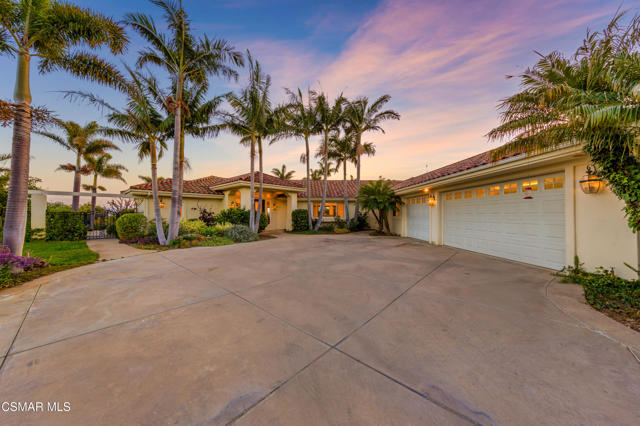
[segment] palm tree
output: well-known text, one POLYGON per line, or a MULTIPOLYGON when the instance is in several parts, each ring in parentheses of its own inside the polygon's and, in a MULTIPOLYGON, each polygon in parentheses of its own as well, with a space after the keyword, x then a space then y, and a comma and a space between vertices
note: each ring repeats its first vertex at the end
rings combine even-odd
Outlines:
POLYGON ((168 35, 159 32, 154 21, 150 16, 140 13, 130 13, 126 15, 126 21, 150 45, 140 51, 137 63, 139 69, 150 63, 161 68, 169 74, 175 88, 172 96, 168 97, 163 101, 174 117, 173 177, 172 182, 172 198, 169 223, 169 240, 175 239, 178 234, 181 202, 183 159, 183 146, 181 142, 182 128, 182 111, 186 110, 183 95, 186 82, 190 82, 196 85, 206 85, 209 75, 216 75, 237 80, 238 72, 227 64, 243 66, 242 55, 238 52, 224 39, 211 40, 206 36, 197 39, 192 33, 190 21, 182 6, 182 0, 177 3, 165 0, 150 0, 153 4, 161 8, 169 31, 168 35))
POLYGON ((345 217, 346 222, 350 223, 348 204, 347 177, 347 163, 356 161, 355 148, 355 144, 351 135, 346 134, 341 137, 340 134, 336 134, 330 139, 328 153, 330 159, 337 161, 338 167, 342 166, 343 172, 343 198, 345 217))
POLYGON ((344 121, 343 106, 347 100, 341 95, 335 99, 333 105, 330 105, 326 95, 323 92, 316 97, 315 107, 318 121, 319 130, 322 136, 322 143, 320 147, 320 151, 322 155, 322 162, 323 182, 321 203, 315 230, 318 231, 322 223, 326 200, 327 188, 327 180, 330 172, 329 159, 329 142, 332 135, 340 132, 340 128, 344 121))
POLYGON ((39 69, 41 73, 63 70, 77 76, 113 86, 117 85, 117 70, 96 56, 86 51, 73 49, 85 43, 91 49, 108 46, 112 54, 120 54, 128 43, 123 29, 118 23, 103 15, 69 4, 49 1, 17 0, 13 1, 2 1, 0 9, 0 52, 17 58, 17 67, 14 97, 15 116, 14 121, 10 180, 4 225, 3 242, 15 254, 22 254, 26 223, 30 149, 31 119, 30 60, 35 56, 39 58, 39 69))
POLYGON ((277 177, 281 179, 288 180, 292 179, 294 174, 296 173, 292 170, 287 172, 287 168, 285 164, 283 164, 280 169, 276 168, 272 168, 272 173, 277 177))
MULTIPOLYGON (((110 162, 112 155, 105 153, 94 155, 90 155, 86 157, 87 165, 90 172, 93 176, 93 183, 90 185, 83 185, 83 189, 91 191, 94 195, 99 190, 106 191, 106 188, 98 185, 98 178, 117 179, 126 182, 122 175, 122 171, 127 171, 127 168, 120 164, 110 162)), ((96 197, 95 195, 91 197, 91 206, 90 229, 94 228, 96 204, 96 197)))
POLYGON ((260 185, 258 209, 257 216, 253 200, 255 192, 255 166, 256 146, 260 141, 260 172, 262 172, 262 150, 261 145, 262 137, 268 134, 267 127, 267 120, 272 111, 268 97, 268 91, 270 84, 270 76, 262 74, 259 63, 253 60, 251 56, 247 51, 249 69, 250 67, 249 84, 239 94, 229 93, 226 98, 233 111, 232 113, 224 112, 219 113, 222 123, 219 127, 241 137, 240 143, 250 148, 250 192, 252 201, 250 208, 250 228, 257 233, 261 210, 262 186, 262 173, 260 173, 260 185))
MULTIPOLYGON (((145 182, 146 183, 153 183, 153 178, 152 176, 138 175, 138 178, 145 182)), ((164 177, 158 176, 156 181, 160 181, 165 179, 164 177)))
POLYGON ((109 111, 107 116, 110 126, 101 128, 100 132, 110 137, 116 137, 128 143, 136 144, 139 161, 149 156, 151 164, 151 177, 139 176, 151 184, 157 235, 159 243, 163 246, 167 243, 164 232, 159 201, 157 180, 162 178, 157 178, 157 163, 166 149, 166 139, 169 137, 167 133, 171 126, 158 110, 154 102, 157 84, 154 78, 144 76, 128 68, 129 80, 124 80, 121 86, 127 97, 127 104, 125 109, 118 109, 96 95, 84 92, 74 91, 67 91, 66 96, 71 99, 79 98, 109 111))
POLYGON ((511 139, 508 143, 493 151, 494 160, 513 153, 535 154, 568 145, 580 144, 595 166, 595 174, 604 179, 612 191, 624 201, 629 226, 635 231, 640 230, 640 163, 638 159, 638 125, 640 121, 640 95, 638 91, 640 53, 636 50, 640 39, 640 16, 636 14, 628 25, 619 24, 623 14, 618 12, 603 32, 587 33, 586 37, 572 58, 566 58, 558 51, 542 56, 535 65, 520 75, 522 91, 503 100, 500 105, 502 124, 489 132, 489 139, 511 139))
POLYGON ((382 233, 384 228, 385 234, 391 234, 388 218, 388 211, 396 212, 402 203, 400 196, 396 195, 391 187, 391 183, 387 180, 381 179, 363 186, 359 191, 363 208, 367 211, 372 212, 378 224, 378 232, 382 233))
POLYGON ((311 190, 310 185, 311 173, 309 161, 310 155, 310 150, 309 141, 312 136, 318 134, 320 130, 318 121, 317 112, 314 106, 317 93, 307 88, 307 93, 306 102, 301 90, 299 87, 295 93, 289 89, 285 89, 289 97, 289 102, 285 110, 285 121, 282 136, 291 136, 304 139, 305 143, 305 152, 306 178, 307 200, 307 216, 309 229, 312 229, 311 190))
MULTIPOLYGON (((81 180, 81 174, 88 174, 88 169, 82 164, 82 160, 87 158, 92 155, 103 153, 107 150, 120 150, 113 142, 99 137, 101 133, 99 124, 94 121, 82 126, 72 121, 55 120, 54 122, 65 134, 63 137, 53 133, 40 131, 34 132, 40 135, 59 144, 66 149, 75 153, 75 163, 69 163, 60 165, 59 169, 74 173, 73 192, 76 193, 80 192, 81 180)), ((77 212, 79 205, 79 195, 72 195, 72 209, 77 212)))
POLYGON ((376 131, 385 132, 380 123, 387 120, 400 120, 400 114, 393 110, 382 110, 383 106, 390 101, 391 95, 383 95, 370 104, 368 97, 361 97, 349 102, 346 113, 346 118, 349 126, 348 131, 354 135, 356 147, 356 176, 358 192, 356 196, 355 215, 357 219, 359 212, 359 193, 360 187, 361 157, 365 152, 362 142, 362 136, 365 132, 376 131))

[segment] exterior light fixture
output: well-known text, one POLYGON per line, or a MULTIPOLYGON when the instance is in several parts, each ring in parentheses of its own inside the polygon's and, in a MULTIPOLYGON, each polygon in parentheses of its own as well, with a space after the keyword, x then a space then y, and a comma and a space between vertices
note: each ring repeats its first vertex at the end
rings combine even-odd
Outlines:
POLYGON ((429 195, 428 200, 428 205, 431 206, 435 206, 437 203, 436 199, 434 195, 429 195))
POLYGON ((159 202, 159 207, 162 208, 164 208, 166 205, 166 203, 162 201, 159 202))
POLYGON ((587 167, 587 174, 583 176, 579 182, 581 186, 582 191, 586 194, 595 194, 601 191, 604 185, 602 179, 595 175, 591 167, 587 167))
POLYGON ((425 188, 424 187, 423 192, 428 193, 429 192, 429 188, 425 188))

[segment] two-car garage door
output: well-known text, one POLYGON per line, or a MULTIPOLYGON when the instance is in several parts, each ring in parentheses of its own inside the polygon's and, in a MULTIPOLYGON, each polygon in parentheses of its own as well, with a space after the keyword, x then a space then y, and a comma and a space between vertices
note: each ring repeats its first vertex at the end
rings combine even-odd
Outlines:
POLYGON ((564 190, 563 175, 553 175, 532 177, 528 179, 494 183, 490 185, 474 187, 444 193, 443 231, 444 244, 451 246, 560 270, 565 263, 564 190))

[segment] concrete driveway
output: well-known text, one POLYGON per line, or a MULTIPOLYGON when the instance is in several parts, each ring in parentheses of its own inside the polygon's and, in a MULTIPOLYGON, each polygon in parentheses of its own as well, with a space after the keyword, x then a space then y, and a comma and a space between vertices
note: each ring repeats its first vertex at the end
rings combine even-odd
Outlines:
POLYGON ((549 271, 472 253, 428 245, 402 238, 376 238, 360 235, 310 236, 284 235, 257 243, 167 251, 100 263, 67 271, 0 294, 0 346, 3 364, 0 373, 0 402, 42 402, 35 412, 11 412, 11 405, 2 404, 0 424, 268 424, 640 424, 640 365, 632 352, 640 353, 639 335, 582 304, 578 287, 555 283, 549 271))

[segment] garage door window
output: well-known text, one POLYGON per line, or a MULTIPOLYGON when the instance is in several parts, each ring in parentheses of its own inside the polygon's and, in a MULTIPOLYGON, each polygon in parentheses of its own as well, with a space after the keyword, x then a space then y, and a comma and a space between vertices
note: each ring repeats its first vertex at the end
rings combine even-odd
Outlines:
POLYGON ((472 190, 466 190, 464 196, 464 198, 472 198, 472 190))
POLYGON ((491 196, 495 196, 500 194, 500 186, 491 186, 489 190, 489 195, 491 196))
POLYGON ((450 193, 447 193, 446 196, 446 200, 450 200, 452 199, 452 195, 454 194, 450 193))
POLYGON ((555 176, 557 177, 549 178, 545 178, 544 182, 544 186, 545 190, 552 189, 558 189, 563 188, 563 176, 555 176))
POLYGON ((515 183, 511 183, 513 184, 505 184, 504 187, 504 193, 507 194, 516 193, 517 191, 517 184, 515 183))
POLYGON ((532 180, 530 181, 526 181, 522 183, 522 187, 523 193, 525 189, 527 189, 533 191, 537 191, 538 189, 538 181, 536 180, 532 180))
POLYGON ((462 192, 457 192, 456 191, 455 196, 456 201, 457 199, 461 199, 462 197, 462 192))
POLYGON ((484 197, 485 195, 485 188, 480 188, 476 189, 476 197, 484 197))

